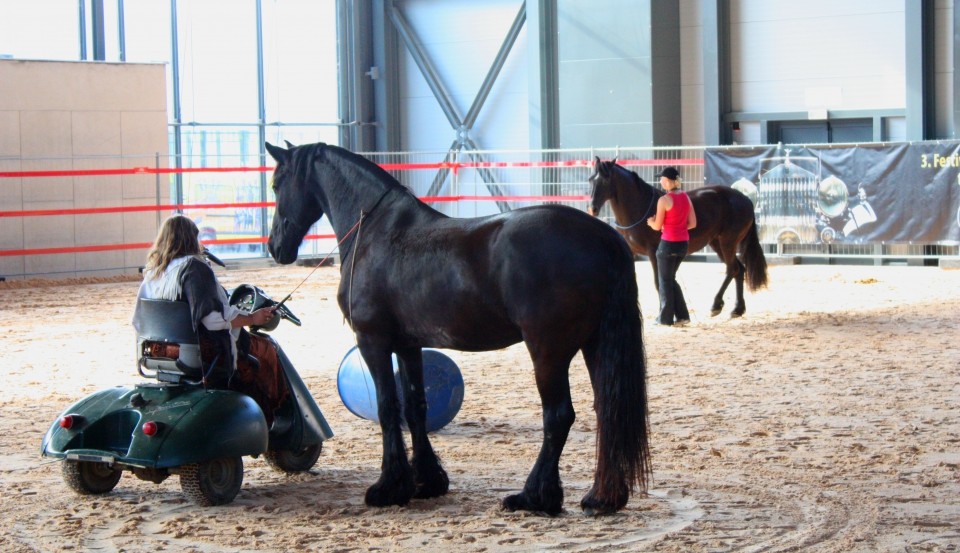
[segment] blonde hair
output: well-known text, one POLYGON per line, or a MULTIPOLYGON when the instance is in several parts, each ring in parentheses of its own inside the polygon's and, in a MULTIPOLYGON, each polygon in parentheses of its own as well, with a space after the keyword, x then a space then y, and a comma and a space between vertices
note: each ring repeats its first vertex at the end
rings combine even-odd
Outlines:
POLYGON ((173 260, 184 255, 198 255, 202 253, 202 246, 199 240, 199 229, 191 219, 182 215, 174 215, 164 221, 156 238, 148 253, 145 269, 152 272, 152 277, 156 278, 163 273, 173 260))

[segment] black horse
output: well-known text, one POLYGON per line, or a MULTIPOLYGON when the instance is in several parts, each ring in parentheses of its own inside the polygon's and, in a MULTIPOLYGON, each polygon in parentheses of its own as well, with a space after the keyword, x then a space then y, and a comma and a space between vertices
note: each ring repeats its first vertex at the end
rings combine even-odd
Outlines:
POLYGON ((404 505, 412 498, 429 498, 447 494, 449 482, 425 432, 425 404, 421 347, 478 351, 497 350, 524 340, 533 362, 536 382, 541 399, 544 434, 541 450, 521 492, 503 499, 504 508, 558 514, 564 501, 557 464, 575 417, 568 379, 569 363, 581 351, 594 389, 594 409, 597 415, 597 465, 594 485, 580 503, 586 514, 612 513, 624 507, 636 486, 645 489, 650 473, 644 349, 633 257, 623 239, 606 224, 575 209, 558 205, 538 205, 484 218, 450 218, 425 205, 380 167, 361 156, 335 146, 316 144, 285 148, 265 145, 277 163, 272 183, 278 201, 267 247, 277 263, 293 263, 307 230, 325 214, 341 243, 341 281, 337 300, 357 339, 359 349, 376 385, 383 451, 380 479, 366 491, 365 502, 372 506, 404 505), (397 355, 405 402, 402 408, 412 437, 412 459, 408 461, 401 429, 400 404, 393 376, 391 352, 397 355))
MULTIPOLYGON (((697 226, 690 231, 689 253, 696 252, 709 244, 726 266, 725 278, 714 300, 711 310, 712 317, 718 315, 724 307, 723 296, 732 279, 736 281, 736 305, 731 313, 731 317, 740 317, 746 312, 743 288, 745 276, 751 292, 767 286, 767 263, 759 240, 753 205, 750 199, 735 189, 722 186, 706 186, 688 193, 696 213, 697 226)), ((648 256, 653 268, 655 286, 658 286, 656 250, 660 241, 660 232, 652 230, 647 224, 647 218, 656 214, 657 201, 665 192, 648 184, 635 173, 617 164, 616 160, 603 162, 597 156, 593 174, 589 179, 591 186, 590 212, 596 215, 608 200, 617 221, 614 225, 627 240, 633 253, 648 256)))

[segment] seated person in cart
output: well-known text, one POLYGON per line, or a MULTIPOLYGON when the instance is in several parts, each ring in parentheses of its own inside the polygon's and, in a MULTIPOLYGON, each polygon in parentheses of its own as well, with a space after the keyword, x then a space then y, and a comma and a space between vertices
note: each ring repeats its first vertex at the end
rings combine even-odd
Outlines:
MULTIPOLYGON (((265 326, 276 316, 275 307, 265 307, 248 314, 231 305, 227 293, 203 254, 204 248, 199 239, 199 229, 190 218, 176 214, 165 221, 148 253, 143 280, 138 292, 138 298, 183 301, 189 305, 194 328, 199 334, 201 357, 204 361, 204 385, 215 388, 229 388, 248 395, 260 405, 268 424, 272 424, 276 407, 281 404, 287 391, 275 346, 269 339, 247 332, 243 326, 265 326)), ((141 327, 139 301, 133 319, 133 325, 139 331, 141 327)))

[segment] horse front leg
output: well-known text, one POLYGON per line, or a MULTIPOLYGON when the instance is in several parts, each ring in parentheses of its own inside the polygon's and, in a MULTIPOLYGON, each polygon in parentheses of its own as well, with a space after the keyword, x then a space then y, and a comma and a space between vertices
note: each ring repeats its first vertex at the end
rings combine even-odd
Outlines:
POLYGON ((365 503, 370 506, 382 507, 392 505, 404 505, 408 503, 415 491, 413 472, 407 458, 401 427, 401 408, 395 383, 390 350, 386 344, 369 339, 359 338, 359 349, 373 379, 377 394, 378 413, 382 436, 382 455, 381 474, 377 482, 368 488, 365 497, 365 503))
POLYGON ((397 352, 403 389, 405 418, 411 434, 413 449, 412 464, 415 489, 413 498, 429 498, 445 495, 449 488, 449 479, 433 449, 428 437, 425 424, 427 407, 424 382, 422 350, 418 348, 405 348, 397 352))
POLYGON ((549 515, 556 515, 562 512, 564 497, 559 475, 559 460, 569 433, 575 419, 575 414, 570 394, 568 375, 570 356, 565 363, 560 361, 550 363, 534 360, 536 380, 542 404, 544 434, 541 448, 537 460, 528 477, 521 493, 508 496, 502 502, 503 507, 508 511, 522 510, 545 513, 549 515))

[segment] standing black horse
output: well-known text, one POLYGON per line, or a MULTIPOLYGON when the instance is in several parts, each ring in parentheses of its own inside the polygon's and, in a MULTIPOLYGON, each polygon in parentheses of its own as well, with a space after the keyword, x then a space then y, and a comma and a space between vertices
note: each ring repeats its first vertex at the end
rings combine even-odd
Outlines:
POLYGON ((557 205, 530 207, 480 219, 449 218, 424 204, 377 165, 342 148, 321 144, 284 148, 265 145, 277 163, 272 184, 278 201, 267 248, 277 262, 292 263, 307 230, 325 214, 341 242, 341 281, 337 300, 357 339, 359 349, 376 386, 383 450, 380 479, 367 490, 365 502, 373 506, 404 505, 412 498, 430 498, 448 493, 449 480, 427 437, 421 348, 429 347, 476 351, 497 350, 524 340, 533 361, 535 379, 541 399, 544 434, 541 450, 521 493, 503 499, 505 509, 560 513, 563 501, 558 462, 575 417, 568 379, 569 363, 581 351, 593 385, 597 427, 597 465, 594 485, 580 503, 587 514, 611 513, 624 507, 632 490, 646 487, 650 472, 644 352, 634 261, 624 241, 606 224, 575 209, 557 205), (405 402, 403 412, 412 436, 412 459, 408 461, 401 429, 401 407, 393 376, 391 352, 397 355, 405 402))
MULTIPOLYGON (((752 292, 767 285, 767 263, 759 240, 753 205, 750 199, 735 189, 722 186, 707 186, 688 192, 696 213, 697 226, 690 231, 689 254, 702 249, 709 244, 726 266, 725 278, 714 300, 710 315, 715 316, 721 312, 724 305, 723 296, 732 279, 736 281, 736 305, 731 313, 731 317, 740 317, 746 311, 743 290, 745 276, 752 292)), ((652 230, 647 224, 647 218, 655 214, 657 201, 665 192, 648 184, 635 173, 617 164, 616 160, 603 162, 597 156, 593 175, 589 179, 591 186, 590 212, 597 215, 605 203, 609 201, 616 220, 615 226, 627 240, 634 253, 648 256, 653 267, 654 282, 657 287, 657 262, 655 253, 660 241, 660 232, 652 230)))

